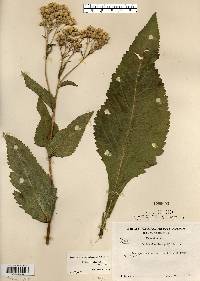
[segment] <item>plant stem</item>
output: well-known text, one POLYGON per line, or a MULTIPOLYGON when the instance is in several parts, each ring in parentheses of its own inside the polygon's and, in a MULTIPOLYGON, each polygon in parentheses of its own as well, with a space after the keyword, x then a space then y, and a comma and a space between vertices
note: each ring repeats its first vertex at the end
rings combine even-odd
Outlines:
MULTIPOLYGON (((53 110, 52 116, 51 129, 50 133, 49 140, 51 140, 53 136, 53 131, 55 123, 56 106, 57 98, 59 87, 59 80, 58 83, 56 91, 55 102, 55 106, 53 110)), ((52 187, 53 185, 53 180, 52 163, 52 157, 50 156, 48 156, 49 175, 50 177, 52 187)), ((51 228, 51 221, 49 222, 48 223, 46 235, 46 245, 48 245, 49 244, 51 228)), ((52 221, 52 218, 51 219, 52 221)))
MULTIPOLYGON (((48 32, 46 32, 45 41, 45 78, 47 86, 48 91, 51 93, 50 85, 49 83, 47 70, 48 54, 48 32)), ((49 177, 50 175, 51 184, 53 187, 53 180, 52 163, 52 157, 49 157, 48 155, 49 177)), ((51 229, 51 221, 49 221, 47 226, 46 235, 46 245, 49 245, 51 229)), ((51 131, 49 139, 52 139, 53 132, 52 128, 51 131)), ((53 110, 54 118, 55 120, 55 113, 53 110)), ((54 127, 54 124, 51 126, 54 127)), ((53 121, 53 118, 52 119, 53 121)))
MULTIPOLYGON (((56 108, 57 104, 57 99, 59 90, 60 80, 58 79, 57 87, 56 88, 55 101, 55 105, 53 110, 51 120, 52 118, 51 125, 51 129, 50 133, 49 140, 51 140, 53 136, 53 131, 55 123, 56 108)), ((50 157, 49 159, 51 159, 50 157)))
MULTIPOLYGON (((56 90, 55 97, 55 104, 54 108, 52 112, 51 121, 51 128, 49 138, 50 141, 53 137, 53 132, 55 124, 56 109, 57 103, 57 99, 60 87, 60 83, 70 74, 84 61, 86 57, 83 57, 78 64, 74 66, 71 70, 64 75, 62 79, 58 77, 57 85, 56 90)), ((45 51, 46 49, 45 56, 45 78, 48 90, 51 94, 50 84, 49 83, 47 69, 48 51, 48 33, 46 34, 45 47, 45 51)), ((52 186, 53 186, 53 181, 52 162, 52 156, 48 156, 48 162, 49 170, 49 174, 52 186)), ((52 219, 51 217, 51 221, 48 222, 46 233, 46 245, 48 245, 50 240, 51 227, 51 223, 52 219)), ((60 64, 60 70, 63 65, 63 59, 62 57, 60 64)))
POLYGON ((51 224, 51 220, 48 224, 47 229, 46 241, 46 245, 49 245, 50 238, 51 224))
POLYGON ((107 214, 105 211, 102 215, 102 219, 101 224, 98 235, 100 240, 101 239, 102 239, 104 232, 105 228, 106 228, 107 214))
POLYGON ((68 75, 70 75, 83 61, 87 58, 85 57, 81 59, 78 64, 75 65, 70 71, 65 74, 61 80, 61 82, 65 80, 64 79, 68 77, 68 75))
POLYGON ((109 219, 114 208, 120 194, 116 193, 112 194, 113 193, 109 193, 108 196, 108 198, 105 211, 102 216, 101 224, 100 226, 99 232, 98 234, 100 240, 103 237, 104 231, 106 228, 107 219, 109 219))
POLYGON ((50 86, 48 78, 47 67, 47 63, 48 59, 47 61, 48 55, 48 34, 46 31, 45 42, 45 78, 48 90, 50 93, 50 86))

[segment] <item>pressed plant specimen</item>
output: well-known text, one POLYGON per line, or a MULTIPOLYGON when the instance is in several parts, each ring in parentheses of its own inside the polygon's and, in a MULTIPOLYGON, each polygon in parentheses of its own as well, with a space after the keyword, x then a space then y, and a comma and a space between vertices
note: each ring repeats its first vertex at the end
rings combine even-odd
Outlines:
POLYGON ((170 114, 168 108, 168 103, 165 89, 157 69, 155 67, 155 62, 159 57, 159 32, 156 13, 154 14, 146 25, 139 33, 132 44, 129 49, 123 57, 121 62, 112 76, 112 80, 109 88, 107 92, 107 99, 105 103, 98 112, 95 121, 95 135, 97 150, 106 167, 109 184, 108 197, 106 207, 103 213, 99 233, 99 238, 102 238, 106 225, 107 219, 109 219, 118 199, 128 182, 133 178, 137 177, 145 172, 147 168, 157 164, 156 157, 162 154, 169 127, 169 122, 170 114))
POLYGON ((107 44, 109 39, 108 33, 99 28, 89 26, 85 29, 81 30, 77 28, 75 19, 71 16, 71 12, 67 6, 52 2, 45 6, 42 6, 40 10, 42 19, 40 25, 43 29, 44 33, 42 36, 45 43, 44 74, 46 82, 46 87, 42 86, 35 81, 27 74, 23 72, 22 73, 26 86, 38 96, 37 109, 41 119, 36 129, 34 140, 35 144, 46 149, 48 157, 49 172, 47 174, 41 166, 40 166, 28 147, 15 137, 8 134, 4 134, 7 145, 7 155, 8 163, 11 169, 10 178, 12 184, 16 189, 13 194, 15 199, 22 209, 33 218, 43 223, 47 224, 46 237, 46 244, 49 244, 52 218, 55 208, 57 190, 54 185, 52 167, 52 158, 70 156, 76 149, 80 141, 88 122, 94 112, 89 112, 79 116, 64 129, 59 129, 56 123, 56 107, 60 89, 67 86, 78 86, 73 82, 68 80, 68 76, 89 56, 107 44), (57 83, 55 94, 51 88, 51 84, 48 77, 48 59, 54 48, 58 48, 60 56, 58 60, 60 64, 58 74, 56 75, 57 83))

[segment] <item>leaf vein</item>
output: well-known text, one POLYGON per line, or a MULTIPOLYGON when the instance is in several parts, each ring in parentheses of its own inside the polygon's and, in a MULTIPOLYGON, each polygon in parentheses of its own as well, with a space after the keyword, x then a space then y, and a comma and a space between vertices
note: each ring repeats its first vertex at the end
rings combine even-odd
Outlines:
POLYGON ((115 182, 114 189, 117 188, 118 183, 124 158, 126 157, 127 149, 127 140, 130 134, 131 125, 134 117, 135 106, 136 102, 136 97, 137 91, 138 79, 140 75, 141 65, 142 67, 142 63, 140 60, 138 67, 136 75, 134 91, 133 100, 133 104, 131 110, 130 119, 129 123, 125 136, 124 145, 122 147, 122 155, 120 161, 119 168, 118 168, 115 182))

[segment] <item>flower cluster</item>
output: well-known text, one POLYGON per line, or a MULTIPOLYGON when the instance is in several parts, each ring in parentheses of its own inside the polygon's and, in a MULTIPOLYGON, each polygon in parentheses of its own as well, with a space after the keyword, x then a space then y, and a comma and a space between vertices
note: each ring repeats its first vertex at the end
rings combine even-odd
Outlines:
POLYGON ((75 19, 71 16, 71 13, 69 9, 64 5, 62 5, 52 2, 47 5, 40 8, 40 12, 42 17, 42 21, 40 24, 40 25, 45 27, 50 30, 56 27, 59 27, 60 25, 71 26, 75 25, 76 23, 75 19))
POLYGON ((76 55, 77 54, 82 57, 72 70, 76 68, 87 56, 102 48, 109 40, 109 36, 107 32, 100 28, 96 28, 92 26, 88 26, 86 29, 80 30, 75 26, 76 22, 67 6, 52 2, 47 5, 41 7, 40 11, 42 18, 40 25, 44 27, 45 34, 43 36, 45 39, 46 48, 45 63, 45 68, 47 64, 47 59, 53 50, 54 46, 58 46, 60 50, 61 59, 60 60, 60 67, 58 75, 58 78, 61 79, 61 75, 65 76, 68 74, 63 74, 65 70, 67 65, 71 63, 71 59, 75 54, 75 59, 78 58, 76 55))
POLYGON ((73 53, 78 52, 79 52, 82 47, 81 41, 80 34, 79 30, 75 27, 74 26, 72 27, 68 27, 61 30, 58 34, 56 40, 60 48, 62 48, 64 45, 65 49, 69 52, 72 51, 73 53))
POLYGON ((101 49, 104 45, 108 43, 109 39, 109 37, 108 33, 104 31, 104 30, 100 28, 96 28, 90 25, 85 30, 81 31, 81 38, 83 39, 87 39, 89 43, 90 41, 91 43, 90 54, 94 52, 96 50, 101 49))
POLYGON ((84 57, 88 55, 93 53, 96 50, 101 49, 104 45, 108 43, 109 37, 108 33, 103 30, 103 29, 99 28, 95 28, 91 26, 88 26, 85 30, 79 31, 76 27, 72 26, 74 27, 68 27, 61 30, 57 36, 56 40, 60 48, 65 47, 65 50, 70 51, 77 52, 81 52, 84 57))

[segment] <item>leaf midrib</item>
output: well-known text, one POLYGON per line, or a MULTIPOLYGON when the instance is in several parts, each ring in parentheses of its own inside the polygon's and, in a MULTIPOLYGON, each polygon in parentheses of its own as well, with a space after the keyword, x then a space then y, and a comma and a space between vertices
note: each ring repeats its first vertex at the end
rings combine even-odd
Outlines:
POLYGON ((142 67, 142 62, 140 59, 139 62, 138 69, 136 75, 134 91, 133 100, 133 104, 131 110, 130 119, 129 123, 125 136, 124 145, 122 145, 122 154, 120 158, 119 167, 117 171, 117 173, 115 183, 113 189, 118 189, 118 183, 121 173, 121 171, 124 159, 126 157, 127 149, 127 139, 129 138, 131 126, 133 121, 135 110, 136 98, 138 82, 138 79, 140 75, 141 65, 142 67))
MULTIPOLYGON (((30 179, 29 178, 29 174, 27 174, 26 168, 26 164, 25 166, 23 159, 21 157, 20 153, 17 152, 19 158, 20 158, 23 168, 25 174, 28 180, 30 185, 32 188, 32 190, 34 190, 33 184, 32 183, 30 179)), ((33 194, 37 202, 39 207, 40 207, 41 211, 48 222, 47 216, 40 203, 37 198, 37 197, 33 191, 33 193, 33 194)))

